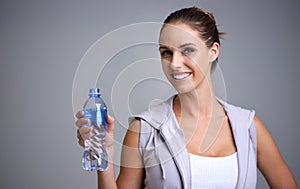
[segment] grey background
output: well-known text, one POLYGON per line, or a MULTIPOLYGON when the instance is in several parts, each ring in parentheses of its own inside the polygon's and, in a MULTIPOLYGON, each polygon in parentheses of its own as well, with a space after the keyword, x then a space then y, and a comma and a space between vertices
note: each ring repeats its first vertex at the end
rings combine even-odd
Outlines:
MULTIPOLYGON (((174 9, 195 5, 214 13, 221 30, 227 32, 222 44, 222 51, 219 60, 226 87, 226 98, 231 103, 256 110, 257 114, 264 122, 273 136, 284 158, 293 172, 298 184, 300 181, 299 150, 299 112, 300 80, 298 56, 300 25, 299 0, 274 1, 270 0, 240 1, 236 0, 218 1, 207 0, 203 1, 182 0, 148 1, 133 0, 129 1, 63 0, 26 0, 0 0, 0 62, 1 114, 0 157, 1 167, 0 188, 96 188, 96 174, 83 172, 80 165, 82 150, 77 143, 72 100, 72 86, 76 71, 83 56, 91 45, 106 34, 120 27, 141 22, 161 22, 174 9)), ((109 87, 120 73, 132 63, 127 55, 134 55, 135 59, 157 57, 155 46, 145 45, 140 48, 132 47, 118 54, 110 61, 105 72, 100 76, 97 84, 103 86, 103 91, 111 91, 109 87), (127 59, 120 63, 123 57, 127 59)), ((133 112, 141 110, 153 98, 165 99, 172 91, 167 84, 161 81, 145 80, 134 86, 130 94, 119 94, 119 98, 129 98, 129 109, 133 112)), ((125 126, 116 121, 118 141, 122 141, 125 126)), ((263 178, 259 175, 257 188, 268 188, 263 178)), ((110 94, 102 94, 105 100, 112 103, 110 94)), ((87 91, 81 91, 82 96, 86 95, 87 91)))

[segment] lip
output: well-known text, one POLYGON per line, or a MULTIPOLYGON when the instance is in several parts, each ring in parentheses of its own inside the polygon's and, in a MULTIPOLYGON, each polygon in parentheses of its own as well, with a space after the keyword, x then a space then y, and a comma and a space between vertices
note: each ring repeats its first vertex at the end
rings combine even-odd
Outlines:
POLYGON ((177 81, 182 80, 183 80, 187 78, 191 75, 191 72, 182 72, 178 73, 174 73, 172 74, 171 75, 174 80, 179 80, 177 81))

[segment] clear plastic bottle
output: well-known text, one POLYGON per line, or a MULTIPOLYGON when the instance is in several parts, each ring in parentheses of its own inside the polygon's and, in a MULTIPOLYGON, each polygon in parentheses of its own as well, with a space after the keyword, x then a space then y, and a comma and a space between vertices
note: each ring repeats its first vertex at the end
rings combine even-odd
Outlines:
POLYGON ((108 156, 106 150, 106 137, 107 121, 106 123, 107 108, 104 101, 100 96, 100 89, 96 88, 89 89, 89 97, 86 101, 83 108, 84 112, 84 117, 90 120, 89 124, 83 126, 88 126, 93 127, 92 134, 90 138, 85 140, 85 145, 84 152, 82 158, 82 166, 84 170, 88 171, 92 171, 97 170, 104 171, 108 169, 108 156))

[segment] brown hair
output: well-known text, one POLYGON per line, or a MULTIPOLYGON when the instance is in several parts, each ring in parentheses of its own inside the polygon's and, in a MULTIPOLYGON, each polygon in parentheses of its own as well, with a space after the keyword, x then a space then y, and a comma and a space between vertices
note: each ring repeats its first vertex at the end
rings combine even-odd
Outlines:
MULTIPOLYGON (((220 44, 220 38, 226 33, 220 32, 219 31, 214 17, 212 14, 201 9, 196 7, 192 7, 188 8, 184 8, 176 11, 172 13, 165 19, 164 24, 179 23, 183 23, 188 25, 193 29, 199 33, 199 37, 203 40, 208 48, 210 48, 215 42, 219 44, 220 44)), ((164 25, 162 28, 163 29, 164 25)), ((214 68, 214 63, 213 66, 214 68)))
POLYGON ((223 32, 219 32, 213 14, 207 12, 202 10, 202 9, 195 7, 191 7, 189 8, 184 8, 176 11, 172 13, 165 19, 164 24, 175 23, 179 23, 181 22, 188 25, 193 29, 199 32, 200 37, 204 40, 208 48, 212 46, 214 42, 216 42, 220 44, 220 37, 221 39, 224 33, 223 32))

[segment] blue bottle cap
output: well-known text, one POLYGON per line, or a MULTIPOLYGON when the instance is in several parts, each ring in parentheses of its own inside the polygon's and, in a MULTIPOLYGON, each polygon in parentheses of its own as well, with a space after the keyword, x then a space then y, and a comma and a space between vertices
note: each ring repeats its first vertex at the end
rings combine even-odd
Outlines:
POLYGON ((95 94, 95 95, 99 94, 100 96, 100 89, 98 88, 91 88, 89 91, 90 94, 95 94))

